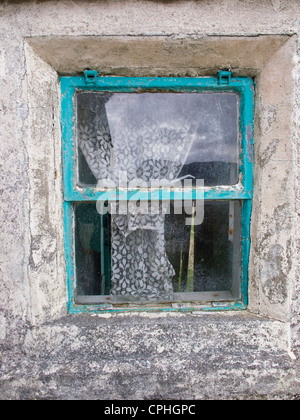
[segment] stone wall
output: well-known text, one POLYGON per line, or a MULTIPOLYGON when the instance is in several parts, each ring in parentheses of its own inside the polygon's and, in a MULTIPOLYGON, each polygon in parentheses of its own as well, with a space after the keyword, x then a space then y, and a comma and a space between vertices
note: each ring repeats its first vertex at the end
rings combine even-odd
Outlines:
POLYGON ((140 0, 66 1, 5 1, 0 4, 0 128, 1 137, 0 276, 0 343, 1 355, 0 398, 14 399, 143 398, 295 398, 299 393, 300 320, 298 242, 299 191, 298 187, 299 73, 299 27, 300 5, 297 0, 260 0, 144 1, 140 0), (100 74, 136 76, 183 76, 212 75, 229 66, 234 74, 253 77, 255 82, 254 161, 254 194, 251 224, 251 248, 249 278, 249 306, 247 311, 231 313, 163 313, 68 315, 63 242, 63 196, 61 151, 59 74, 79 74, 86 68, 96 69, 100 74))

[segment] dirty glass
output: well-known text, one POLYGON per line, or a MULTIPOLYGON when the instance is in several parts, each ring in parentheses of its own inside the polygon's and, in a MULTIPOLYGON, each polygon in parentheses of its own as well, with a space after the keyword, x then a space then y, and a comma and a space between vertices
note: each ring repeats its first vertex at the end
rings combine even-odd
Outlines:
POLYGON ((74 205, 75 231, 74 229, 75 243, 76 289, 77 295, 105 295, 110 294, 110 265, 111 243, 111 223, 109 214, 101 216, 98 212, 96 207, 96 203, 79 203, 74 205))
POLYGON ((204 179, 204 186, 230 185, 238 183, 239 161, 239 104, 238 95, 233 93, 114 93, 84 92, 77 94, 77 162, 78 184, 82 186, 93 186, 101 179, 113 179, 116 183, 122 172, 126 171, 128 180, 139 178, 149 183, 151 179, 165 179, 169 184, 185 176, 192 179, 204 179))
POLYGON ((203 219, 200 224, 193 217, 193 208, 185 204, 179 205, 173 202, 166 205, 162 204, 153 219, 159 230, 149 228, 125 231, 126 235, 119 232, 120 224, 123 220, 119 215, 99 214, 95 203, 83 203, 74 205, 75 225, 76 295, 109 295, 115 302, 157 302, 176 301, 180 293, 209 292, 229 292, 235 298, 239 298, 239 288, 241 249, 241 201, 214 200, 216 201, 205 201, 203 219))
MULTIPOLYGON (((202 221, 197 219, 197 201, 190 209, 191 204, 174 202, 166 206, 161 202, 154 212, 144 203, 132 210, 126 200, 124 212, 113 211, 113 204, 108 205, 109 212, 102 214, 95 203, 75 204, 75 246, 77 295, 109 295, 114 302, 166 302, 176 300, 176 293, 212 292, 225 291, 237 295, 240 263, 240 202, 220 201, 205 202, 202 221)), ((204 180, 204 186, 229 185, 238 183, 239 159, 239 100, 235 93, 116 93, 82 92, 77 94, 77 141, 78 183, 82 186, 96 185, 98 181, 110 180, 110 186, 121 187, 137 186, 142 187, 178 185, 179 182, 204 180)))
POLYGON ((234 295, 238 293, 241 245, 240 241, 241 205, 239 201, 206 201, 204 207, 204 218, 202 223, 187 225, 185 217, 190 217, 191 211, 182 211, 182 214, 174 214, 171 208, 171 213, 165 216, 165 226, 166 248, 168 258, 174 269, 173 286, 174 292, 205 292, 228 291, 234 295))

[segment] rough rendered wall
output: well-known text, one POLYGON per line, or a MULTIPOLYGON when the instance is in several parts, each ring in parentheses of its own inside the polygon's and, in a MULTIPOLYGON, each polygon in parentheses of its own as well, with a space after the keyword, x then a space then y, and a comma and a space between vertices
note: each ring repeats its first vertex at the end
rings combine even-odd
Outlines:
POLYGON ((134 0, 66 1, 5 1, 0 4, 0 163, 1 171, 0 248, 0 398, 101 398, 292 398, 300 393, 299 359, 300 355, 300 305, 298 213, 300 197, 297 178, 299 142, 299 66, 300 4, 298 0, 220 0, 184 1, 134 0), (251 249, 249 277, 249 309, 243 312, 227 313, 159 314, 67 315, 63 241, 62 183, 59 74, 79 74, 86 68, 97 69, 101 74, 136 75, 208 75, 230 66, 235 74, 253 77, 255 81, 255 104, 254 139, 255 143, 253 211, 251 229, 251 249))

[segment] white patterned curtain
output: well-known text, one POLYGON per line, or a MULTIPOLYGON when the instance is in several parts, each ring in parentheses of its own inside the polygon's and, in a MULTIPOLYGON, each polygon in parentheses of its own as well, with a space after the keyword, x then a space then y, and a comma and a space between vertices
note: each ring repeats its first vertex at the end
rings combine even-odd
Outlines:
MULTIPOLYGON (((188 113, 189 106, 184 106, 188 96, 184 96, 178 101, 178 94, 159 94, 143 93, 139 94, 123 93, 112 95, 105 105, 105 111, 96 115, 93 121, 80 121, 78 132, 79 146, 92 172, 97 180, 110 178, 118 184, 120 174, 126 172, 128 182, 138 178, 146 182, 164 180, 170 183, 175 182, 188 155, 196 135, 196 128, 193 122, 194 115, 188 113)), ((161 211, 157 214, 130 214, 112 216, 112 261, 111 294, 119 300, 133 301, 162 301, 171 300, 173 295, 172 278, 175 272, 167 257, 165 247, 164 224, 164 215, 161 211)))

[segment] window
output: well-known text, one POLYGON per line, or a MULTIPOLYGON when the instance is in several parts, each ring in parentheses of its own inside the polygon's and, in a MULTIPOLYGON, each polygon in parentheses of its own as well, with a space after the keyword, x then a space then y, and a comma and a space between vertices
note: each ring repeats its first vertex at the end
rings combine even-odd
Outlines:
POLYGON ((70 311, 160 308, 187 310, 192 308, 213 309, 244 308, 247 304, 247 272, 250 238, 249 234, 252 192, 252 156, 253 84, 250 78, 232 78, 230 72, 219 72, 217 77, 189 78, 134 78, 98 77, 96 72, 86 71, 83 77, 61 77, 63 150, 64 158, 64 204, 66 260, 70 311))

